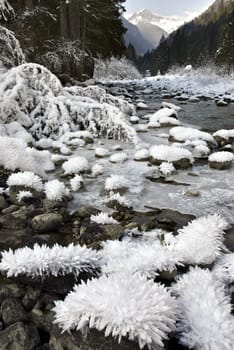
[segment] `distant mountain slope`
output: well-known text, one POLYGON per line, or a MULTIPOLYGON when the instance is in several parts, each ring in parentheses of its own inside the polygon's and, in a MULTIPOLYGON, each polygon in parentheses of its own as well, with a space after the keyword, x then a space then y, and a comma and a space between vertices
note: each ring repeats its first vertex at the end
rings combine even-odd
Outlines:
POLYGON ((140 62, 140 69, 150 69, 153 75, 159 71, 164 72, 173 65, 185 65, 189 64, 196 65, 200 65, 210 60, 214 60, 227 25, 232 18, 232 12, 234 9, 234 0, 216 0, 204 13, 192 21, 184 25, 171 34, 164 40, 162 40, 156 50, 142 58, 140 62))
POLYGON ((136 51, 137 55, 141 55, 150 50, 154 49, 156 46, 152 44, 153 43, 148 40, 143 36, 137 26, 136 26, 123 17, 122 16, 122 21, 123 25, 127 30, 127 31, 124 36, 124 38, 126 46, 130 44, 132 44, 136 51))
POLYGON ((177 29, 179 27, 184 24, 185 20, 185 18, 180 16, 162 16, 158 14, 156 14, 147 9, 143 9, 143 10, 137 12, 127 17, 128 21, 137 26, 142 25, 142 23, 147 23, 162 28, 165 32, 170 33, 177 29))

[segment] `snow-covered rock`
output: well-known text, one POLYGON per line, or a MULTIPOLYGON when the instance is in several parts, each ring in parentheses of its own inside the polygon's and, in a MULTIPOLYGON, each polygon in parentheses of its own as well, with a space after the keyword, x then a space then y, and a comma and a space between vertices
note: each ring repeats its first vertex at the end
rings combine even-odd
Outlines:
POLYGON ((96 177, 97 176, 102 175, 104 172, 104 167, 100 164, 95 164, 92 168, 91 170, 92 176, 96 177))
POLYGON ((174 109, 166 107, 165 107, 154 113, 150 118, 149 125, 147 126, 152 127, 157 127, 158 123, 161 126, 168 126, 173 125, 171 126, 180 125, 180 122, 179 122, 177 113, 174 109))
POLYGON ((43 184, 41 178, 37 175, 31 172, 17 172, 19 173, 14 173, 10 175, 7 181, 7 183, 9 187, 13 186, 17 186, 29 188, 33 189, 39 192, 41 192, 43 189, 43 184))
POLYGON ((141 349, 146 345, 156 349, 163 346, 163 340, 167 338, 169 333, 175 329, 175 301, 165 287, 150 280, 143 276, 126 274, 119 275, 114 274, 109 276, 102 276, 98 279, 88 280, 86 284, 77 285, 74 290, 66 297, 64 301, 57 301, 54 308, 55 316, 55 322, 61 327, 63 331, 68 331, 74 329, 85 332, 90 328, 94 328, 99 331, 103 331, 106 337, 111 336, 116 337, 121 341, 122 337, 126 337, 130 340, 138 342, 141 349))
POLYGON ((207 142, 214 143, 214 141, 213 137, 209 133, 198 130, 193 128, 183 127, 174 127, 176 128, 172 128, 169 132, 170 136, 170 138, 172 141, 183 142, 190 140, 190 141, 195 140, 203 140, 207 142))
POLYGON ((99 158, 109 157, 108 156, 110 155, 110 151, 108 149, 101 147, 97 147, 95 150, 95 156, 99 158))
POLYGON ((149 159, 149 150, 147 149, 139 149, 139 150, 135 152, 134 156, 134 160, 139 161, 148 161, 149 159))
POLYGON ((69 175, 81 173, 85 172, 89 170, 89 164, 87 159, 83 157, 78 156, 68 160, 63 163, 62 167, 66 175, 69 175))
POLYGON ((160 172, 165 176, 166 176, 166 177, 171 175, 172 174, 176 171, 172 163, 168 162, 162 162, 159 167, 160 172))
POLYGON ((213 168, 220 170, 222 170, 230 168, 233 160, 234 160, 234 156, 233 153, 226 151, 222 151, 220 152, 216 152, 210 155, 209 158, 208 157, 210 167, 213 168))
POLYGON ((115 163, 121 163, 125 162, 128 158, 128 154, 124 152, 121 152, 113 154, 110 158, 110 162, 115 163))
POLYGON ((150 148, 150 161, 154 164, 159 165, 163 162, 171 162, 175 168, 187 168, 192 165, 193 161, 193 157, 191 152, 183 148, 173 146, 163 145, 155 145, 150 148))

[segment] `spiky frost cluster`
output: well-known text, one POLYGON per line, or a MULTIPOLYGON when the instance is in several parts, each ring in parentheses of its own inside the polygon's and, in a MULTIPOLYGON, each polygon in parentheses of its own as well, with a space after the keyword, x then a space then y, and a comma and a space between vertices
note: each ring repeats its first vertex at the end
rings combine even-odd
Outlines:
POLYGON ((97 176, 102 175, 104 171, 104 167, 103 166, 99 164, 95 164, 92 168, 92 176, 95 176, 93 177, 97 176))
POLYGON ((45 191, 46 197, 48 200, 55 201, 62 201, 64 198, 65 197, 69 195, 69 190, 66 188, 64 183, 56 179, 55 180, 47 181, 49 182, 45 183, 45 191))
POLYGON ((83 181, 83 177, 81 175, 77 175, 71 179, 70 182, 71 188, 73 191, 77 191, 81 188, 83 181))
POLYGON ((118 193, 111 192, 109 198, 105 200, 105 202, 114 201, 115 201, 121 205, 129 208, 130 206, 131 208, 131 201, 124 196, 122 196, 118 193))
POLYGON ((231 254, 226 254, 221 256, 217 261, 212 271, 215 277, 216 278, 226 284, 230 284, 234 283, 234 253, 229 253, 231 254))
POLYGON ((68 175, 80 173, 89 170, 89 164, 86 158, 78 156, 73 158, 72 158, 63 163, 62 167, 65 173, 66 174, 68 175))
POLYGON ((202 217, 194 220, 184 227, 178 231, 179 234, 175 237, 169 234, 165 236, 166 241, 169 245, 170 249, 178 253, 179 256, 188 264, 204 264, 202 265, 211 264, 220 255, 225 248, 223 244, 224 238, 224 230, 228 228, 228 224, 225 219, 215 213, 214 215, 209 215, 206 217, 202 217))
POLYGON ((14 186, 21 186, 31 188, 39 192, 43 190, 43 184, 41 178, 37 175, 33 174, 35 173, 24 171, 26 172, 20 172, 11 174, 8 179, 7 182, 7 183, 9 187, 14 186))
POLYGON ((175 284, 173 289, 177 296, 178 305, 177 322, 177 330, 180 334, 180 341, 184 346, 198 350, 233 350, 234 338, 234 318, 231 314, 231 305, 229 297, 225 293, 225 287, 219 281, 215 279, 210 271, 201 269, 196 267, 179 279, 179 281, 175 284))
POLYGON ((111 175, 110 177, 106 179, 105 184, 105 188, 107 191, 118 190, 124 188, 128 188, 129 184, 127 180, 124 176, 118 175, 111 175))
POLYGON ((146 345, 151 349, 157 349, 163 346, 163 340, 167 338, 169 333, 175 329, 175 301, 165 287, 137 274, 129 274, 115 275, 103 276, 97 279, 90 280, 75 287, 73 292, 69 293, 64 301, 57 301, 54 309, 55 313, 55 322, 65 331, 73 329, 84 331, 88 328, 95 328, 99 331, 104 331, 105 336, 110 336, 117 337, 120 343, 122 337, 126 337, 133 341, 137 341, 141 349, 146 345))
POLYGON ((108 241, 103 243, 103 249, 101 253, 106 264, 103 265, 102 269, 103 273, 110 273, 123 272, 127 271, 131 273, 138 272, 150 278, 157 276, 159 271, 173 271, 177 265, 181 265, 182 260, 177 253, 169 250, 158 241, 153 242, 131 242, 125 240, 123 241, 108 241))
POLYGON ((33 248, 26 247, 18 249, 14 251, 11 250, 2 252, 2 259, 0 265, 0 269, 2 272, 6 272, 8 277, 23 275, 29 276, 34 278, 38 277, 66 275, 71 273, 77 276, 84 271, 92 271, 100 268, 101 260, 99 253, 84 246, 75 245, 71 244, 67 247, 63 247, 57 244, 50 248, 45 245, 40 246, 35 244, 33 248))
POLYGON ((25 198, 32 198, 33 196, 33 194, 29 191, 19 191, 19 192, 16 197, 18 201, 19 202, 20 202, 25 198))
POLYGON ((116 220, 112 217, 107 214, 109 213, 102 212, 96 215, 92 215, 90 218, 91 221, 98 224, 105 225, 114 224, 118 224, 118 221, 116 220))
POLYGON ((159 167, 160 172, 165 176, 170 176, 174 171, 175 173, 175 169, 172 163, 168 162, 162 162, 159 167))

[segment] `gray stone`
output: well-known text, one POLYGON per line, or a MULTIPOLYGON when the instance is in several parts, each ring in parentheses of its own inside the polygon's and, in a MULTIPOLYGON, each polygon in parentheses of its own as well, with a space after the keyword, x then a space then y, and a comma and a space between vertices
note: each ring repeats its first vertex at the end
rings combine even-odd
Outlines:
POLYGON ((2 195, 0 195, 0 211, 6 209, 8 206, 8 204, 4 196, 2 195))
POLYGON ((231 168, 232 164, 232 161, 219 162, 213 161, 209 161, 209 166, 212 168, 219 170, 225 170, 231 168))
POLYGON ((37 345, 39 344, 40 340, 38 332, 36 328, 37 327, 25 325, 21 322, 18 322, 10 326, 3 331, 0 332, 0 349, 3 350, 34 350, 37 345))
POLYGON ((35 232, 45 233, 50 232, 56 231, 62 224, 63 226, 63 218, 61 214, 55 213, 46 213, 48 214, 43 214, 35 216, 32 220, 31 222, 32 230, 35 232))
POLYGON ((0 282, 0 303, 1 303, 7 298, 22 298, 25 294, 26 292, 25 287, 10 281, 6 279, 1 279, 0 282))
POLYGON ((52 311, 47 311, 41 310, 37 308, 34 308, 31 312, 31 320, 36 327, 41 330, 45 332, 50 333, 52 326, 53 326, 54 314, 52 311))
POLYGON ((26 321, 27 319, 27 314, 21 303, 18 299, 8 298, 2 302, 1 309, 2 319, 4 323, 5 327, 20 321, 26 321))
POLYGON ((61 334, 61 330, 58 329, 58 327, 54 326, 51 334, 50 343, 50 350, 66 350, 64 349, 71 350, 139 350, 139 347, 137 343, 129 341, 123 337, 119 345, 118 340, 112 337, 105 337, 103 333, 95 330, 90 330, 87 337, 82 336, 80 332, 71 332, 71 334, 65 333, 61 334))

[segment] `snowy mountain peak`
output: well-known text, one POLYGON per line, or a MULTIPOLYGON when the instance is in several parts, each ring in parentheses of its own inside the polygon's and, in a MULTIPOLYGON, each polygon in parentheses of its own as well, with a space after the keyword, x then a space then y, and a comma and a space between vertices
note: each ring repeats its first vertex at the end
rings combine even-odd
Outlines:
POLYGON ((143 9, 139 11, 125 17, 129 20, 128 21, 137 26, 144 24, 149 24, 160 27, 161 28, 168 33, 170 33, 175 30, 182 25, 187 21, 191 19, 191 17, 187 16, 184 17, 180 16, 163 16, 159 14, 151 12, 149 9, 143 9))

